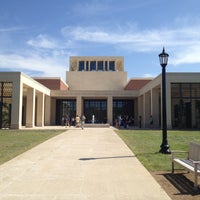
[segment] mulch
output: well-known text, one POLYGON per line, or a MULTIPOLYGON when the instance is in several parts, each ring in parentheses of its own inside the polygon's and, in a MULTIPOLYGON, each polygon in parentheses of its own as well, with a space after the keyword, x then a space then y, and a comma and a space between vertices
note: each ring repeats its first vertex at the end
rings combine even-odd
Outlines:
MULTIPOLYGON (((169 172, 153 172, 152 175, 166 192, 172 200, 200 200, 200 187, 198 191, 194 191, 194 187, 193 189, 194 183, 194 174, 192 173, 185 173, 181 171, 182 172, 177 172, 173 174, 169 172)), ((198 177, 198 182, 200 185, 200 177, 198 177)))

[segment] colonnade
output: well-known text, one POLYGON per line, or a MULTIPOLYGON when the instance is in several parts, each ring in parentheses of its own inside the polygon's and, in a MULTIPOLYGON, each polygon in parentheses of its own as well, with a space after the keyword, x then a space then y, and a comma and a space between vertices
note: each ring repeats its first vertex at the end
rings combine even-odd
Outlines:
POLYGON ((50 97, 41 92, 38 92, 36 89, 32 88, 28 88, 27 91, 27 95, 23 100, 24 114, 23 112, 25 119, 25 126, 28 127, 32 127, 37 126, 41 127, 45 125, 50 125, 50 97))
MULTIPOLYGON (((141 94, 138 98, 138 116, 141 116, 142 122, 142 128, 150 128, 150 116, 154 117, 153 118, 153 128, 158 128, 162 127, 162 115, 161 117, 162 110, 162 106, 161 89, 161 85, 158 86, 147 90, 141 94)), ((172 128, 171 121, 171 92, 170 85, 168 84, 166 89, 167 95, 166 103, 167 105, 167 128, 170 129, 172 128)))
POLYGON ((9 76, 4 76, 6 81, 10 80, 8 81, 12 82, 12 101, 11 118, 11 122, 10 127, 14 129, 19 129, 24 125, 27 127, 50 125, 50 90, 32 79, 23 74, 23 73, 14 72, 9 74, 9 76))

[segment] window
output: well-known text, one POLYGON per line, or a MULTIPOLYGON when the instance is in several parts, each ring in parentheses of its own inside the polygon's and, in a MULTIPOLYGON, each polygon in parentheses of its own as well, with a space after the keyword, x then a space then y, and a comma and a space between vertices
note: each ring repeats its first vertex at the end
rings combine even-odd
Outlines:
POLYGON ((191 84, 183 83, 185 84, 181 84, 181 87, 182 97, 188 97, 188 99, 191 95, 190 94, 191 90, 191 86, 190 88, 191 84))
POLYGON ((126 99, 114 99, 113 102, 113 118, 114 122, 118 117, 119 116, 121 116, 123 118, 127 117, 127 115, 130 121, 130 125, 134 125, 134 100, 126 99))
POLYGON ((196 83, 192 84, 192 97, 200 97, 200 84, 199 83, 196 83))
POLYGON ((181 94, 180 90, 181 92, 180 88, 180 84, 172 83, 171 86, 171 96, 176 97, 180 97, 180 92, 181 94))
POLYGON ((200 84, 198 83, 172 83, 171 86, 171 101, 172 127, 175 128, 200 128, 200 84))
POLYGON ((98 71, 103 71, 103 61, 98 61, 98 71))
POLYGON ((109 70, 111 71, 115 71, 115 62, 113 61, 109 61, 109 70))
POLYGON ((0 82, 0 128, 6 128, 10 127, 11 121, 11 116, 12 98, 12 82, 0 82))
POLYGON ((90 64, 90 71, 96 71, 96 61, 91 61, 90 64))
POLYGON ((79 71, 84 71, 84 61, 79 61, 79 71))
POLYGON ((103 99, 85 99, 84 102, 84 114, 86 118, 86 123, 91 123, 92 117, 93 114, 95 117, 95 123, 106 123, 107 121, 107 101, 103 99))
POLYGON ((63 116, 64 117, 69 116, 70 120, 71 120, 71 119, 76 117, 76 100, 74 99, 57 99, 56 102, 56 125, 61 125, 62 123, 63 116))

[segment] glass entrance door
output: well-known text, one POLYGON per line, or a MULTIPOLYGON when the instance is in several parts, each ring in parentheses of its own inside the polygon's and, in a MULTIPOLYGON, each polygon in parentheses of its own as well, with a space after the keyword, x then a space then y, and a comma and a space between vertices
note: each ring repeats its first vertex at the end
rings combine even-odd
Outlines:
POLYGON ((71 119, 76 117, 76 100, 72 99, 57 99, 56 102, 56 125, 61 125, 63 120, 63 118, 69 117, 69 118, 71 122, 71 119))
POLYGON ((107 102, 106 100, 98 99, 85 99, 84 102, 84 114, 86 118, 86 123, 92 123, 92 117, 94 114, 95 119, 94 123, 106 123, 107 121, 107 102))

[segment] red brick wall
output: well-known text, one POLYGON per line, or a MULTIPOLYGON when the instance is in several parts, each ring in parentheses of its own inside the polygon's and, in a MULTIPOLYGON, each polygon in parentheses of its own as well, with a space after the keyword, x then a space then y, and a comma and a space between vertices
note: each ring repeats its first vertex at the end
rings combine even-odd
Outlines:
POLYGON ((124 89, 127 90, 136 90, 140 89, 145 85, 151 81, 152 80, 147 80, 143 79, 139 80, 135 79, 137 80, 130 80, 129 82, 124 89))
POLYGON ((34 79, 48 88, 52 90, 68 90, 68 88, 63 82, 61 79, 38 79, 36 78, 34 79))

